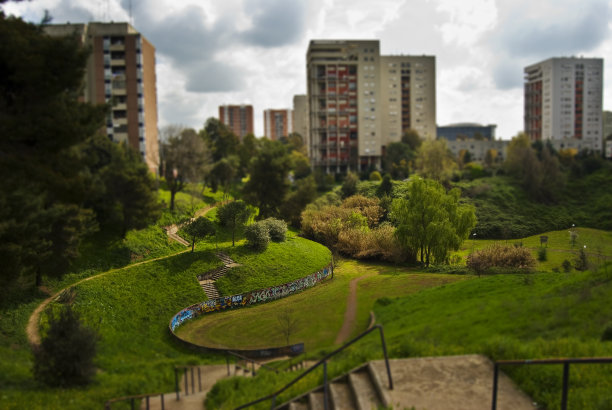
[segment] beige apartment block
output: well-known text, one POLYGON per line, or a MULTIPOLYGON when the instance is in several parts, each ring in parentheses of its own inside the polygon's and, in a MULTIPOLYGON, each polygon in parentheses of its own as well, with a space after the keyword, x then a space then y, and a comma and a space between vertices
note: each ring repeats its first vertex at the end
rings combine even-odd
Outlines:
POLYGON ((327 172, 341 172, 365 170, 371 167, 380 168, 382 156, 387 143, 400 140, 402 132, 410 128, 419 130, 423 138, 435 139, 435 57, 380 56, 380 44, 378 40, 311 40, 307 54, 307 84, 309 115, 309 152, 312 165, 323 169, 327 172))
POLYGON ((266 109, 264 112, 264 136, 272 140, 278 140, 282 137, 285 137, 294 132, 294 114, 292 109, 266 109))
POLYGON ((46 33, 53 36, 77 35, 84 46, 92 48, 86 69, 83 98, 85 102, 97 104, 109 104, 111 108, 105 126, 106 133, 114 142, 123 142, 140 153, 151 172, 157 174, 159 165, 158 136, 158 124, 155 60, 155 48, 148 40, 128 23, 109 23, 92 22, 85 24, 70 24, 48 25, 44 27, 46 33))
POLYGON ((242 140, 245 135, 254 133, 254 128, 253 123, 254 119, 253 114, 253 109, 252 105, 247 105, 243 104, 241 105, 225 105, 219 106, 219 120, 230 128, 234 134, 238 136, 242 140))
POLYGON ((540 140, 551 140, 558 141, 574 139, 582 141, 581 146, 596 151, 602 151, 603 127, 602 113, 603 99, 603 58, 552 58, 529 66, 524 69, 525 76, 524 85, 525 104, 524 115, 525 131, 533 141, 540 140))

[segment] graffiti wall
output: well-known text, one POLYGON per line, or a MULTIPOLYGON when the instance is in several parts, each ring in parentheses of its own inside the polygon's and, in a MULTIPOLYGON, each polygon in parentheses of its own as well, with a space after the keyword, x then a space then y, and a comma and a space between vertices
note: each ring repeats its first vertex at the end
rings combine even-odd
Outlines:
POLYGON ((183 323, 206 313, 219 311, 234 308, 253 305, 259 303, 279 299, 311 287, 329 277, 333 272, 333 266, 332 264, 320 271, 314 273, 303 278, 281 285, 264 289, 252 291, 242 294, 223 297, 205 301, 188 307, 180 311, 171 319, 170 326, 172 333, 183 323))

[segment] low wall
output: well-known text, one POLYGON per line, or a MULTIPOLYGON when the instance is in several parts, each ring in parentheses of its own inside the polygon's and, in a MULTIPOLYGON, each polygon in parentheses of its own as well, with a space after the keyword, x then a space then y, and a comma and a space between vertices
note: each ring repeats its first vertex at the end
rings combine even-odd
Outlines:
MULTIPOLYGON (((185 322, 196 318, 204 314, 228 309, 232 309, 267 302, 285 297, 311 287, 333 275, 333 263, 331 263, 322 270, 288 283, 263 289, 248 292, 241 294, 217 298, 198 303, 185 308, 173 316, 169 324, 169 329, 172 335, 181 342, 192 347, 199 347, 182 339, 173 332, 185 322)), ((263 353, 260 357, 263 357, 272 351, 281 350, 286 352, 288 347, 280 348, 260 349, 256 350, 263 353)), ((251 351, 244 351, 233 349, 226 349, 245 355, 251 351)), ((296 354, 303 352, 303 343, 301 349, 297 348, 291 349, 296 354)), ((199 346, 204 349, 212 351, 223 350, 225 349, 207 348, 206 346, 199 346)), ((257 355, 256 351, 250 353, 257 355)), ((276 355, 270 355, 267 357, 273 357, 276 355)))

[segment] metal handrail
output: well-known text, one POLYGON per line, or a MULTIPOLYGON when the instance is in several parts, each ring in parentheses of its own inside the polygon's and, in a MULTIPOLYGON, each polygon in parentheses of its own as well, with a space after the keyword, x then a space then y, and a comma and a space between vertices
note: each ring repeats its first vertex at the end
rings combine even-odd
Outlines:
POLYGON ((191 378, 191 394, 195 394, 195 387, 194 368, 197 368, 198 383, 199 391, 202 392, 201 369, 198 365, 192 366, 188 366, 185 365, 181 366, 174 366, 175 381, 175 385, 176 401, 180 400, 180 393, 178 372, 182 369, 184 373, 184 380, 185 390, 184 395, 189 395, 189 375, 188 370, 190 370, 191 378))
POLYGON ((150 407, 149 398, 159 396, 161 401, 161 409, 163 410, 165 409, 164 400, 164 393, 155 393, 151 394, 146 394, 127 396, 113 399, 106 401, 104 406, 105 410, 111 410, 111 404, 117 402, 130 400, 132 410, 135 409, 135 400, 145 398, 146 400, 146 409, 149 410, 150 407))
POLYGON ((327 374, 327 360, 349 347, 354 343, 375 330, 379 330, 380 332, 382 348, 385 360, 389 384, 389 389, 393 391, 393 384, 386 346, 384 336, 382 325, 376 325, 362 333, 332 352, 328 354, 321 359, 314 365, 279 390, 266 396, 238 407, 235 410, 246 408, 258 403, 268 400, 272 400, 272 408, 274 408, 276 397, 310 373, 315 369, 321 365, 323 365, 324 371, 324 408, 327 409, 328 398, 329 394, 327 374))
MULTIPOLYGON (((227 351, 228 354, 236 357, 240 359, 251 363, 252 365, 252 371, 253 375, 256 375, 255 369, 255 365, 256 363, 261 367, 265 368, 278 374, 278 369, 276 369, 263 363, 260 363, 253 359, 248 358, 235 352, 231 351, 227 351)), ((226 362, 229 364, 227 357, 226 358, 226 362)))
POLYGON ((492 410, 496 410, 497 406, 498 374, 500 365, 527 365, 550 364, 563 364, 562 394, 561 405, 561 410, 567 410, 569 383, 569 365, 573 363, 578 364, 608 363, 612 363, 612 357, 603 357, 595 358, 568 358, 546 359, 522 360, 501 360, 494 362, 494 372, 492 400, 492 410))

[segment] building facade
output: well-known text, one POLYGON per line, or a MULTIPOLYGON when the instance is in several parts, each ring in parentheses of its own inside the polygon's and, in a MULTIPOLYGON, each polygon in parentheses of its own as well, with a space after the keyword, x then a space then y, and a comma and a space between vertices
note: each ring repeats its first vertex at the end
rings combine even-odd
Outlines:
POLYGON ((155 60, 155 49, 151 43, 128 23, 104 23, 93 22, 86 24, 70 24, 48 25, 44 28, 46 33, 53 36, 71 35, 75 34, 79 36, 83 45, 91 48, 91 54, 87 63, 84 85, 83 101, 95 104, 109 104, 111 108, 106 121, 106 133, 113 141, 125 143, 132 148, 139 151, 151 172, 158 173, 159 161, 158 138, 158 123, 155 60))
POLYGON ((495 140, 496 125, 484 125, 473 123, 460 123, 456 124, 452 124, 445 126, 437 126, 437 138, 443 138, 448 141, 465 140, 495 140))
POLYGON ((541 140, 581 140, 583 145, 594 151, 601 151, 603 136, 602 124, 603 86, 603 59, 595 58, 552 58, 525 68, 524 93, 525 97, 524 120, 525 131, 532 141, 541 140))
POLYGON ((241 141, 245 135, 254 133, 253 118, 253 109, 252 105, 223 105, 219 107, 219 120, 230 128, 234 134, 240 137, 241 141))
POLYGON ((411 56, 381 56, 379 40, 311 40, 307 54, 307 84, 309 119, 309 153, 312 165, 328 172, 360 171, 373 167, 380 168, 381 158, 388 143, 400 140, 403 132, 411 128, 416 129, 423 138, 435 140, 435 58, 430 56, 415 57, 411 56))
POLYGON ((294 112, 290 109, 266 109, 264 112, 264 136, 272 140, 278 140, 282 137, 285 137, 294 132, 294 112))
POLYGON ((304 143, 308 150, 310 149, 310 145, 309 140, 310 137, 309 132, 309 116, 308 99, 307 95, 295 95, 293 99, 294 130, 294 131, 302 136, 304 143))

